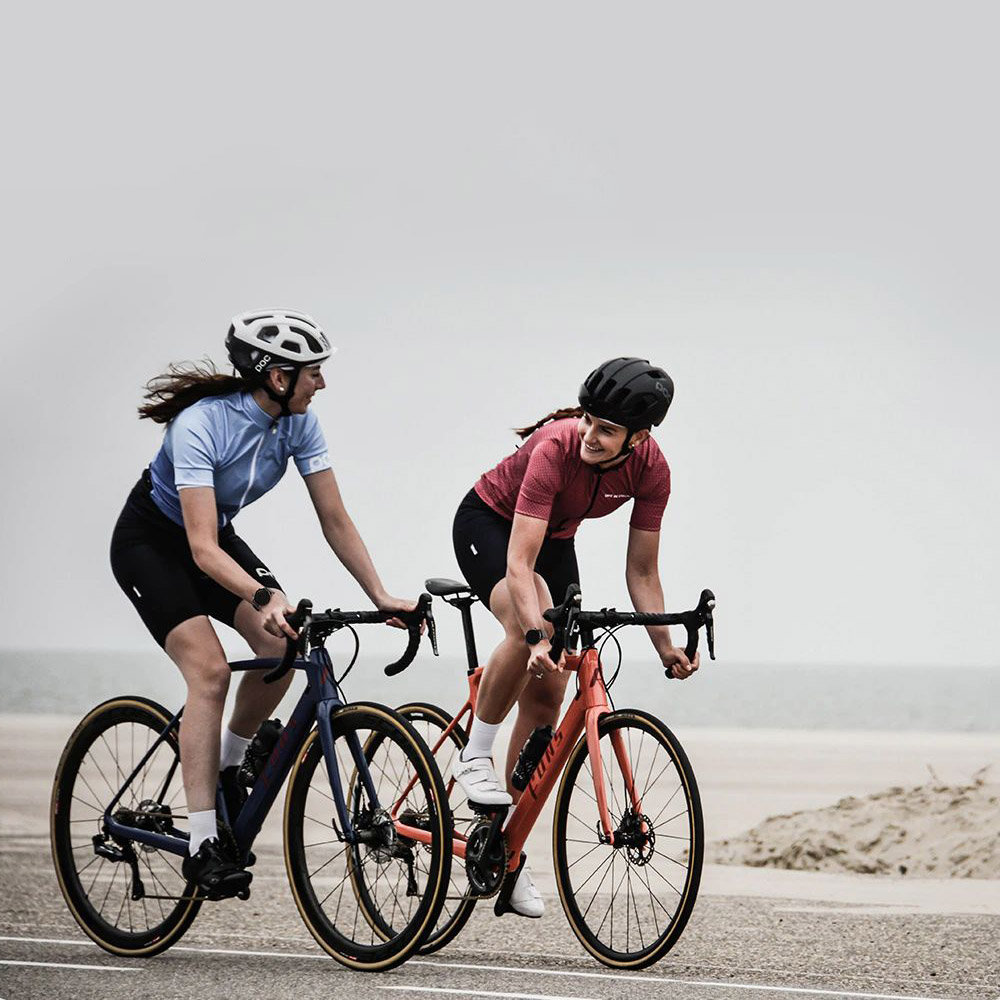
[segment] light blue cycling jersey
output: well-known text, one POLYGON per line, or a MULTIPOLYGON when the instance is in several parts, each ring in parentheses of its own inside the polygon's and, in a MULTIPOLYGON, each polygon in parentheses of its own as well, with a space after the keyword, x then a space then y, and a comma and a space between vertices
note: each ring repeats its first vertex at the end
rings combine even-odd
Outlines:
POLYGON ((294 458, 299 472, 304 476, 331 468, 327 448, 317 417, 311 410, 277 419, 264 412, 250 393, 237 393, 205 398, 185 408, 169 423, 162 446, 150 466, 153 500, 164 514, 179 525, 184 525, 178 490, 191 487, 214 487, 221 528, 239 511, 272 489, 284 475, 290 456, 294 458))

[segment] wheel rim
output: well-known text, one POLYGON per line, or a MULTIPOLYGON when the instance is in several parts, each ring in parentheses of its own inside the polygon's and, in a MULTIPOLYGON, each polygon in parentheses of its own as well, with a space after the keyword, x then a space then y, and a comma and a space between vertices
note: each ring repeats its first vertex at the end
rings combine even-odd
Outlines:
MULTIPOLYGON (((438 836, 432 851, 398 837, 387 813, 373 814, 345 737, 348 732, 356 733, 363 747, 380 805, 386 810, 396 803, 416 772, 412 747, 400 740, 399 731, 366 715, 364 720, 335 720, 335 749, 346 800, 354 826, 368 838, 364 844, 347 845, 339 838, 337 813, 317 735, 311 736, 297 781, 303 782, 300 843, 294 846, 298 861, 293 867, 293 880, 308 905, 300 908, 314 934, 332 946, 336 957, 353 957, 361 962, 375 961, 396 951, 420 929, 431 904, 430 893, 439 876, 443 838, 438 836)), ((439 831, 441 823, 432 804, 433 794, 426 777, 418 777, 401 807, 439 831)))
MULTIPOLYGON (((104 809, 156 740, 167 720, 155 718, 147 708, 127 705, 102 713, 89 731, 81 727, 81 736, 91 739, 76 743, 61 769, 54 815, 54 837, 59 873, 68 901, 82 926, 105 943, 125 950, 158 940, 194 903, 186 893, 187 883, 181 872, 181 857, 133 842, 115 842, 104 830, 104 809), (146 893, 141 900, 132 900, 133 874, 129 861, 114 861, 95 853, 95 835, 108 852, 133 856, 146 893)), ((114 811, 123 821, 148 829, 177 832, 173 823, 186 824, 186 808, 175 736, 162 742, 121 798, 114 811)))
MULTIPOLYGON (((435 761, 444 780, 452 813, 455 836, 466 839, 480 819, 471 809, 451 775, 453 766, 465 741, 464 735, 457 727, 441 745, 435 755, 435 761)), ((440 916, 433 930, 427 937, 425 945, 432 950, 438 938, 450 931, 455 920, 467 920, 475 901, 469 898, 469 882, 461 859, 456 858, 452 866, 449 884, 440 916)), ((429 711, 425 706, 405 706, 399 710, 414 727, 432 751, 439 741, 444 730, 451 721, 437 711, 429 711)))

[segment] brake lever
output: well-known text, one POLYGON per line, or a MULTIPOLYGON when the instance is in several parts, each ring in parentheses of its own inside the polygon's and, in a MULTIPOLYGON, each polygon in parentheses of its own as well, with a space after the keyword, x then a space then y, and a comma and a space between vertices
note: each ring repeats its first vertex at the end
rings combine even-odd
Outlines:
POLYGON ((706 629, 706 639, 711 661, 715 661, 714 634, 714 608, 716 603, 715 594, 706 588, 702 593, 699 603, 699 607, 706 629))
POLYGON ((566 619, 565 638, 564 647, 567 655, 574 655, 577 637, 574 630, 575 621, 579 611, 579 599, 568 610, 566 619))
POLYGON ((434 656, 439 656, 439 652, 437 640, 436 622, 430 606, 428 605, 425 614, 425 619, 427 623, 428 635, 434 656))

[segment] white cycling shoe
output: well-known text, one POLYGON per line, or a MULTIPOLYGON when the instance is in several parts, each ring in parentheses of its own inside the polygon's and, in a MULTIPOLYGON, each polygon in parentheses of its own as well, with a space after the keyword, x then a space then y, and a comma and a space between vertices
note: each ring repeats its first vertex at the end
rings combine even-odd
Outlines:
POLYGON ((452 767, 452 776, 470 802, 484 806, 508 806, 512 804, 512 798, 502 785, 494 769, 491 759, 487 757, 477 757, 465 762, 459 755, 452 767))
POLYGON ((520 872, 509 900, 509 906, 512 911, 522 916, 533 918, 540 918, 544 912, 544 900, 532 880, 530 869, 525 865, 520 872))

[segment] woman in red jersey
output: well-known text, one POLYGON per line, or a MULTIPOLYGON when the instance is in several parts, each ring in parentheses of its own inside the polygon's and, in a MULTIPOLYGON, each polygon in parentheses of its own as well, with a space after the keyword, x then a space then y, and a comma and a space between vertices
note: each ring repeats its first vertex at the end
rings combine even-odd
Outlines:
MULTIPOLYGON (((673 383, 665 371, 639 358, 615 358, 592 371, 579 391, 579 407, 555 411, 534 425, 517 431, 526 443, 481 477, 464 499, 455 517, 453 536, 457 559, 468 583, 504 627, 505 636, 489 658, 482 679, 468 744, 453 767, 453 776, 471 802, 502 807, 514 801, 494 770, 491 758, 496 731, 516 702, 519 708, 504 769, 508 780, 522 746, 536 727, 556 724, 569 676, 551 657, 550 630, 541 613, 563 598, 568 584, 580 582, 573 537, 582 520, 605 515, 634 499, 627 549, 626 581, 636 611, 663 612, 664 604, 658 569, 659 529, 670 490, 670 469, 649 431, 663 420, 673 396, 673 383)), ((681 680, 699 668, 672 641, 667 626, 647 628, 660 660, 681 680)), ((512 909, 523 916, 540 917, 545 907, 526 866, 521 873, 510 901, 512 909)))

